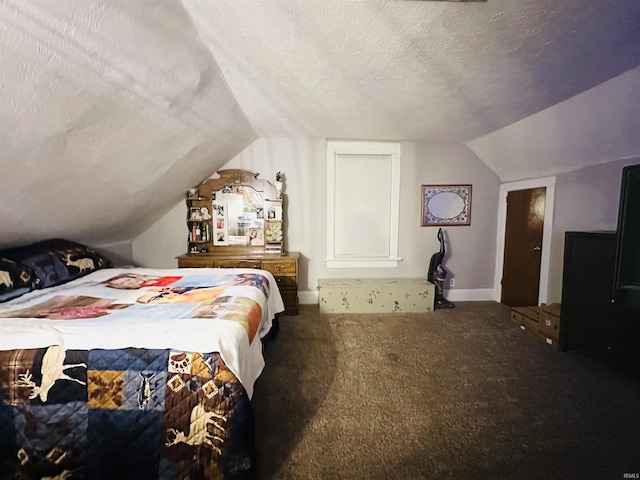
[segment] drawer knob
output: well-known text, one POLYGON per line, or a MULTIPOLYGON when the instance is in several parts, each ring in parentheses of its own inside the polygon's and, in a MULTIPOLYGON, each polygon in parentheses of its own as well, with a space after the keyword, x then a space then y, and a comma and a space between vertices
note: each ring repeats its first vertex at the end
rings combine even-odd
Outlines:
POLYGON ((274 270, 278 272, 285 270, 286 266, 283 264, 277 264, 275 265, 274 266, 274 270))

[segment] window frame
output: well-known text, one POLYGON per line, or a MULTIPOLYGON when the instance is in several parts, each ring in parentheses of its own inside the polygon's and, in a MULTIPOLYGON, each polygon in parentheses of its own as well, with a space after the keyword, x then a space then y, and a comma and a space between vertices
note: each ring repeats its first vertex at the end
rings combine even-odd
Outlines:
MULTIPOLYGON (((328 268, 396 268, 400 259, 398 253, 400 190, 400 173, 401 151, 400 143, 396 142, 346 141, 329 141, 327 147, 327 255, 326 262, 328 268), (378 188, 388 189, 388 195, 381 195, 381 204, 366 205, 373 211, 388 212, 388 218, 383 219, 388 226, 388 236, 386 240, 386 247, 380 249, 380 254, 360 254, 356 252, 341 253, 341 245, 336 243, 336 239, 343 238, 344 228, 350 225, 358 225, 346 220, 342 220, 336 204, 336 197, 344 198, 345 192, 337 189, 340 182, 336 182, 336 174, 341 168, 339 164, 341 160, 346 160, 354 157, 359 159, 370 157, 377 159, 387 159, 389 163, 389 174, 388 183, 372 186, 378 188)), ((364 167, 355 180, 357 182, 366 182, 367 172, 364 167)), ((362 235, 362 231, 352 231, 352 235, 362 235)), ((361 187, 367 183, 355 183, 355 187, 361 187)), ((372 198, 371 194, 367 196, 368 200, 372 198)))

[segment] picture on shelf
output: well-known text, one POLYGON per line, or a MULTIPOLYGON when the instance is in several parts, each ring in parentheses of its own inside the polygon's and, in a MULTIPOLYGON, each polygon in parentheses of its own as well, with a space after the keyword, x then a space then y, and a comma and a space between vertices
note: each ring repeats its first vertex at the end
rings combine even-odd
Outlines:
POLYGON ((248 242, 250 245, 264 245, 264 239, 263 228, 254 228, 256 227, 249 229, 248 242))
POLYGON ((228 230, 225 205, 214 202, 212 204, 214 236, 213 237, 213 244, 219 246, 229 246, 228 230))
POLYGON ((190 209, 190 214, 189 219, 192 220, 198 221, 202 219, 201 211, 199 208, 193 207, 191 208, 190 209))
POLYGON ((267 212, 267 220, 275 220, 282 221, 282 201, 265 200, 265 208, 267 212))

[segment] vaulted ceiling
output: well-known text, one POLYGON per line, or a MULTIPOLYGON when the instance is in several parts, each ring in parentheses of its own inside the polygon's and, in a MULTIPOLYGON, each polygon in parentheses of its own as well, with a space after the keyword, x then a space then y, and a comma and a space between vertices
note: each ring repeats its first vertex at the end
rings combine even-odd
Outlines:
MULTIPOLYGON (((145 0, 116 2, 104 0, 4 0, 0 7, 0 246, 74 232, 78 238, 131 239, 181 198, 184 189, 209 175, 258 137, 347 138, 466 143, 505 181, 575 168, 588 163, 640 152, 639 118, 640 56, 640 3, 636 0, 489 0, 478 2, 387 0, 145 0), (567 163, 558 162, 553 151, 541 151, 551 164, 528 166, 540 153, 541 133, 548 136, 549 117, 560 123, 588 124, 602 135, 581 135, 578 149, 561 152, 567 163), (589 156, 591 137, 599 141, 598 157, 589 156)), ((550 145, 564 145, 576 139, 546 138, 550 145)))
POLYGON ((259 136, 348 137, 457 142, 463 143, 492 132, 582 92, 640 64, 640 5, 637 1, 575 0, 490 0, 478 3, 376 0, 229 1, 185 0, 185 5, 241 107, 259 136))

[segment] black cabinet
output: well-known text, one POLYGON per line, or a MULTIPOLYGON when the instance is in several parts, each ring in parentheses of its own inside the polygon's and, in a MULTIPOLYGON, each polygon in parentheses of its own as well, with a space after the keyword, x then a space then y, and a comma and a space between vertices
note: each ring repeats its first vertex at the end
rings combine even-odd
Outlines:
POLYGON ((609 232, 565 232, 565 243, 561 316, 559 346, 560 350, 573 349, 582 351, 623 369, 635 376, 640 378, 640 312, 612 302, 613 294, 616 251, 616 234, 609 232))

